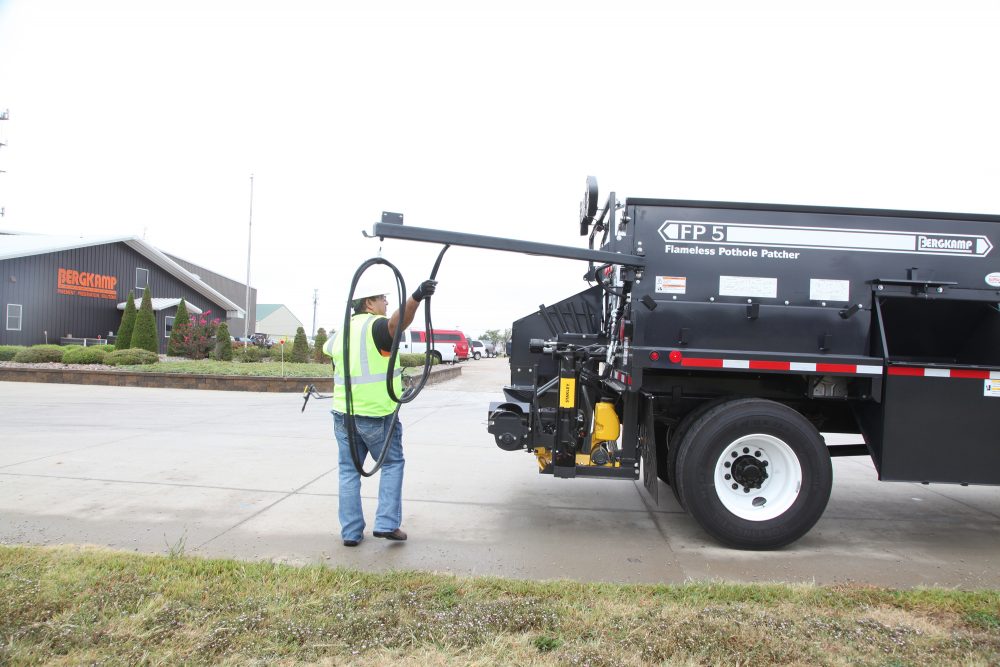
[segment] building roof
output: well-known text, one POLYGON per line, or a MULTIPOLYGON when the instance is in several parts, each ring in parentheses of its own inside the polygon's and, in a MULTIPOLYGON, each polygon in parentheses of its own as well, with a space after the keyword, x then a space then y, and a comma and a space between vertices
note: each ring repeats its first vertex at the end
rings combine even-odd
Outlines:
POLYGON ((284 304, 257 304, 256 309, 256 319, 259 321, 264 319, 283 307, 285 307, 284 304))
POLYGON ((0 235, 0 260, 44 254, 81 248, 122 242, 127 245, 185 284, 215 303, 235 312, 237 317, 245 317, 244 309, 208 285, 162 252, 138 237, 57 236, 26 234, 0 235))
MULTIPOLYGON (((151 298, 151 304, 154 312, 178 306, 182 298, 151 298)), ((186 309, 191 313, 196 314, 202 314, 202 309, 189 302, 185 302, 186 309)), ((126 302, 122 302, 117 305, 117 309, 124 311, 126 307, 126 302)))

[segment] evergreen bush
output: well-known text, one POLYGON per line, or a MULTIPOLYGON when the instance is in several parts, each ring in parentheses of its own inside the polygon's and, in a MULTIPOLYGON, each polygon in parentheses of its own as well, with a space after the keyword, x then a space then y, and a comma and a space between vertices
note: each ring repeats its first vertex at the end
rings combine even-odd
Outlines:
POLYGON ((104 348, 105 346, 72 346, 63 353, 61 361, 65 364, 103 364, 106 356, 108 353, 104 348))
POLYGON ((12 361, 19 363, 61 363, 64 351, 58 346, 37 346, 19 350, 14 356, 12 361))
POLYGON ((257 363, 261 361, 261 349, 255 346, 250 346, 246 347, 239 347, 233 352, 234 360, 238 362, 247 363, 257 363))
POLYGON ((4 345, 6 346, 0 346, 0 361, 12 361, 17 352, 26 348, 22 346, 4 345))
POLYGON ((328 336, 325 328, 320 327, 317 331, 314 344, 313 356, 313 360, 320 363, 325 363, 328 358, 323 351, 323 347, 328 340, 328 336))
POLYGON ((219 324, 216 335, 216 343, 214 351, 214 359, 222 361, 232 361, 233 357, 233 352, 232 341, 226 321, 219 324))
POLYGON ((134 295, 132 291, 129 291, 121 322, 116 340, 116 347, 123 349, 130 348, 137 312, 134 301, 134 295))
POLYGON ((173 325, 167 347, 167 356, 185 356, 185 341, 190 338, 191 328, 191 319, 186 306, 185 300, 181 299, 176 311, 173 325))
POLYGON ((141 304, 135 319, 135 327, 132 334, 130 348, 146 350, 155 354, 159 351, 157 336, 155 315, 151 305, 150 289, 146 288, 144 292, 141 304))
POLYGON ((36 345, 32 345, 30 349, 55 350, 62 352, 64 352, 72 347, 78 347, 74 345, 70 345, 64 346, 56 344, 38 344, 36 345))
POLYGON ((275 360, 281 360, 282 358, 286 361, 291 361, 291 357, 292 345, 286 341, 286 345, 281 345, 280 342, 276 342, 270 349, 262 348, 262 356, 271 358, 275 360))
POLYGON ((141 348, 133 348, 129 349, 120 349, 106 355, 104 363, 114 366, 125 365, 140 365, 153 364, 158 362, 159 358, 157 354, 141 348))
POLYGON ((295 335, 290 357, 290 361, 298 363, 308 362, 310 356, 307 338, 303 327, 298 327, 295 335))

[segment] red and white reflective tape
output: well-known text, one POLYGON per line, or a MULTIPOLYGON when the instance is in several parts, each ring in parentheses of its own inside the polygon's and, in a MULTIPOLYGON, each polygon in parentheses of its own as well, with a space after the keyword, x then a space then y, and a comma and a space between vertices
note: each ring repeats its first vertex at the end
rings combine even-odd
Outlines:
POLYGON ((888 374, 894 376, 931 377, 952 378, 979 379, 1000 379, 1000 371, 981 370, 969 369, 951 369, 890 366, 888 370, 888 374))
POLYGON ((624 373, 620 371, 615 371, 611 374, 613 378, 624 383, 628 385, 632 385, 632 379, 631 375, 624 373))
POLYGON ((823 373, 840 373, 860 375, 883 375, 883 366, 850 364, 814 363, 783 361, 750 360, 746 359, 741 360, 685 357, 681 361, 681 366, 686 367, 784 371, 793 371, 823 373))

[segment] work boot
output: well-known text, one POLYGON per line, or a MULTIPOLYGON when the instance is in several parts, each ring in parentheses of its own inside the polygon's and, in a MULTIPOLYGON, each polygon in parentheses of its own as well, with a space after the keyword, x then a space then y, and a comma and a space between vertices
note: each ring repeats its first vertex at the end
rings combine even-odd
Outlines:
POLYGON ((373 531, 373 535, 378 538, 383 538, 395 541, 403 541, 407 540, 407 533, 398 528, 390 532, 380 531, 373 531))

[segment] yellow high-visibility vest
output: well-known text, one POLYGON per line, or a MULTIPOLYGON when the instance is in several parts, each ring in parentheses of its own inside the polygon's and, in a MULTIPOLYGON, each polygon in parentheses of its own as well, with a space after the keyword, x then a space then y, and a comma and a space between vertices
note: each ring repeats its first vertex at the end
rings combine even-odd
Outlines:
MULTIPOLYGON (((380 417, 393 413, 396 405, 389 395, 386 386, 386 376, 389 364, 389 357, 381 352, 375 343, 371 328, 375 320, 386 317, 365 313, 352 316, 350 329, 351 337, 350 345, 351 355, 350 365, 353 402, 353 414, 361 416, 380 417)), ((326 342, 323 349, 324 353, 334 359, 334 387, 333 410, 346 414, 347 409, 343 375, 343 332, 338 332, 335 336, 326 342)), ((397 397, 402 396, 401 367, 393 372, 393 386, 397 397)))

